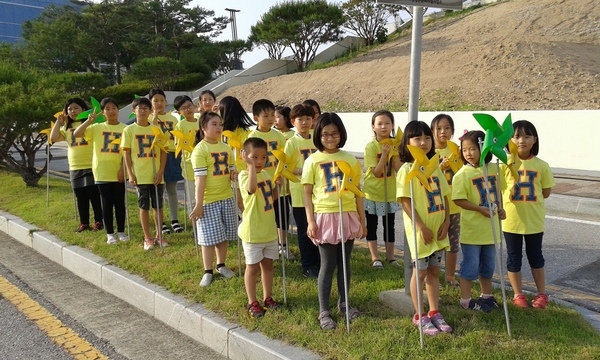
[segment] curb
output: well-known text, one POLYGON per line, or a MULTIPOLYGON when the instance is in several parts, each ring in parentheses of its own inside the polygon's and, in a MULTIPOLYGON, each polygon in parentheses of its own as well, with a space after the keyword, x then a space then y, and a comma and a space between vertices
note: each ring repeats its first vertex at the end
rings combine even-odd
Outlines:
POLYGON ((199 304, 193 303, 158 286, 150 283, 139 277, 110 264, 104 259, 83 248, 65 243, 51 234, 36 227, 11 214, 0 211, 0 230, 19 242, 35 250, 42 255, 66 268, 74 274, 137 308, 181 333, 207 346, 228 359, 254 359, 259 360, 282 359, 320 359, 317 355, 305 349, 289 345, 277 340, 270 339, 257 332, 250 332, 240 326, 222 319, 199 304))

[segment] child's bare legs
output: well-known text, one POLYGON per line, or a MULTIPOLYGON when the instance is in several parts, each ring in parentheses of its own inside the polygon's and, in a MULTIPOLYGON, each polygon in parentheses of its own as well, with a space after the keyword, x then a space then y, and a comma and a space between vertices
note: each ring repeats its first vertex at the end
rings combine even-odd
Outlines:
POLYGON ((485 278, 481 276, 479 276, 479 280, 482 294, 486 294, 487 295, 492 294, 492 283, 491 278, 485 278))
POLYGON ((518 294, 523 294, 522 287, 522 275, 520 271, 518 272, 512 272, 508 271, 508 278, 515 295, 518 294))
POLYGON ((153 238, 150 232, 149 215, 149 210, 145 210, 141 208, 140 207, 139 212, 140 221, 144 235, 144 239, 151 239, 153 238))
POLYGON ((395 260, 394 254, 395 248, 394 243, 390 242, 388 242, 385 244, 386 252, 386 259, 390 262, 394 260, 395 260))
MULTIPOLYGON (((248 303, 251 304, 255 301, 257 301, 256 291, 258 276, 261 269, 261 262, 256 264, 247 264, 246 267, 244 277, 244 282, 248 299, 248 303)), ((265 286, 264 283, 264 278, 263 281, 263 286, 265 286)))
POLYGON ((284 229, 279 229, 279 228, 277 229, 279 241, 282 246, 285 247, 287 246, 287 231, 284 229))
POLYGON ((439 304, 439 276, 440 268, 436 266, 429 266, 426 271, 427 275, 425 279, 426 283, 426 287, 429 306, 429 311, 437 311, 439 304))
POLYGON ((213 264, 215 252, 215 246, 202 246, 202 256, 204 268, 206 270, 212 270, 213 268, 213 264))
MULTIPOLYGON (((225 264, 228 247, 228 243, 229 242, 225 241, 216 245, 217 264, 225 264)), ((211 265, 212 263, 212 258, 211 260, 211 265)))
POLYGON ((263 291, 263 298, 266 299, 272 296, 273 276, 273 259, 264 258, 260 263, 261 275, 262 279, 263 291))
POLYGON ((162 230, 163 214, 163 210, 164 209, 161 208, 157 209, 153 209, 156 235, 156 238, 158 238, 162 239, 162 230))
MULTIPOLYGON (((417 294, 418 293, 417 286, 417 271, 413 266, 413 272, 410 283, 410 288, 411 296, 413 304, 415 310, 415 314, 419 314, 419 306, 417 294)), ((419 282, 420 286, 419 287, 422 291, 423 287, 423 284, 428 272, 426 268, 426 270, 419 270, 418 274, 419 282)), ((423 300, 421 296, 421 302, 423 300)))
MULTIPOLYGON (((377 240, 367 240, 367 244, 371 255, 371 261, 379 260, 379 256, 377 246, 377 240)), ((387 245, 389 244, 386 244, 386 253, 387 251, 387 245)))
MULTIPOLYGON (((462 300, 464 300, 471 299, 471 295, 472 281, 461 277, 460 280, 460 295, 462 300)), ((483 284, 482 286, 482 292, 483 290, 483 284)), ((491 280, 490 282, 490 287, 491 285, 491 280)))
POLYGON ((545 271, 543 267, 541 268, 532 268, 531 270, 534 281, 536 285, 538 295, 539 294, 545 294, 545 271))
POLYGON ((446 251, 445 254, 445 269, 446 281, 449 283, 455 281, 455 277, 457 262, 457 254, 456 252, 446 251))

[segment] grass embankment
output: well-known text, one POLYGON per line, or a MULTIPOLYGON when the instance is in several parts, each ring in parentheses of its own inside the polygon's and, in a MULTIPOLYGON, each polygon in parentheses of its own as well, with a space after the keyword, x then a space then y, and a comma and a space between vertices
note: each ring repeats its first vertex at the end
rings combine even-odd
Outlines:
MULTIPOLYGON (((286 263, 288 305, 280 310, 268 312, 264 318, 257 320, 249 319, 243 307, 246 302, 243 279, 238 277, 225 281, 216 274, 214 283, 208 288, 199 288, 198 283, 203 273, 201 258, 196 257, 194 246, 189 233, 168 236, 171 247, 143 252, 135 196, 129 193, 132 241, 111 246, 107 245, 105 232, 73 233, 78 223, 74 218, 72 191, 68 182, 58 179, 50 179, 50 206, 46 207, 45 186, 27 189, 19 176, 0 171, 0 180, 3 186, 0 196, 0 209, 21 217, 26 221, 49 231, 68 243, 84 247, 105 258, 113 264, 187 298, 252 331, 260 331, 268 336, 310 349, 329 359, 405 359, 431 357, 442 359, 545 359, 600 359, 600 335, 574 310, 552 304, 544 311, 517 309, 510 306, 513 339, 508 339, 502 310, 489 314, 474 313, 463 309, 458 305, 459 294, 456 288, 444 288, 441 292, 441 308, 447 320, 454 328, 454 333, 425 339, 425 350, 419 349, 419 336, 409 317, 400 316, 387 308, 377 300, 380 291, 404 287, 403 269, 386 267, 382 270, 371 269, 368 251, 362 248, 355 248, 352 257, 351 303, 362 311, 362 316, 351 325, 351 334, 346 333, 343 318, 334 312, 340 326, 334 331, 322 332, 316 319, 318 307, 316 281, 301 278, 299 261, 286 263)), ((237 274, 237 245, 231 243, 227 263, 237 274)), ((282 300, 281 269, 277 263, 274 293, 276 298, 282 300)), ((298 247, 292 246, 293 251, 298 255, 298 247)), ((496 291, 495 296, 500 299, 500 293, 496 291)), ((474 288, 473 296, 479 295, 474 288)))

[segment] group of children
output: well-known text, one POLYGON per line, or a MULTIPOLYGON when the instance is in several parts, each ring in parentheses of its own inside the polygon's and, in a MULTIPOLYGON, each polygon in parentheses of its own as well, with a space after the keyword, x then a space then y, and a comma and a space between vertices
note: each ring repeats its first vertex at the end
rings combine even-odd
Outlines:
POLYGON ((264 98, 253 103, 251 119, 235 97, 225 96, 218 103, 210 90, 200 94, 198 114, 191 98, 181 95, 173 100, 179 118, 165 112, 166 98, 163 91, 152 89, 149 98, 136 98, 131 105, 137 121, 128 126, 118 122, 118 105, 114 99, 102 99, 101 108, 106 122, 94 123, 100 114, 93 114, 80 124, 75 117, 88 107, 82 99, 70 99, 51 132, 51 141, 68 141, 71 179, 81 217, 78 231, 89 229, 89 201, 94 207, 96 230, 106 228, 108 244, 129 240, 124 231, 126 179, 137 190, 140 221, 144 235, 144 249, 169 245, 162 236, 170 230, 163 222, 162 199, 166 183, 173 232, 178 232, 176 183, 184 179, 196 240, 201 247, 205 272, 199 286, 212 284, 214 255, 218 274, 229 279, 235 274, 225 265, 228 243, 241 238, 246 264, 244 279, 248 300, 246 309, 253 318, 282 305, 272 297, 274 259, 294 257, 287 245, 289 207, 296 223, 303 277, 317 278, 320 327, 329 330, 337 326, 330 310, 330 293, 337 268, 338 312, 355 320, 361 313, 350 304, 344 284, 350 285, 350 259, 355 239, 366 237, 373 268, 384 267, 377 250, 377 219, 382 216, 387 265, 399 266, 394 257, 395 213, 402 208, 410 251, 418 266, 409 282, 415 310, 413 323, 429 336, 452 331, 439 310, 439 273, 444 255, 447 284, 460 287, 460 304, 466 309, 488 312, 499 305, 492 295, 491 279, 495 268, 496 242, 500 240, 500 221, 508 252, 507 268, 516 307, 530 306, 521 288, 521 264, 523 239, 538 292, 531 305, 543 310, 549 301, 544 288, 544 261, 541 249, 544 226, 544 198, 549 197, 554 181, 548 164, 537 158, 540 143, 534 125, 524 120, 515 122, 512 141, 517 147, 518 160, 514 159, 518 180, 508 166, 490 163, 491 153, 480 166, 481 145, 486 135, 480 131, 467 131, 460 139, 460 148, 450 140, 455 132, 453 119, 444 113, 435 117, 430 126, 421 121, 411 121, 396 138, 393 113, 384 110, 374 113, 371 122, 374 139, 365 146, 364 158, 365 175, 357 158, 342 149, 348 137, 343 122, 336 113, 323 113, 313 99, 291 107, 278 107, 264 98), (424 185, 410 175, 414 159, 408 145, 418 148, 430 159, 438 152, 440 163, 424 185), (365 199, 351 191, 339 191, 345 175, 339 164, 343 163, 351 169, 353 184, 364 191, 365 199), (429 311, 420 315, 416 284, 426 283, 429 311), (471 281, 480 281, 481 297, 471 299, 471 281), (454 277, 459 249, 463 252, 459 283, 454 277), (285 161, 288 177, 276 172, 278 161, 285 161), (260 274, 264 295, 259 303, 256 288, 260 274), (150 231, 149 208, 154 208, 155 232, 150 231), (116 235, 113 224, 113 207, 117 224, 116 235), (490 216, 497 226, 493 235, 490 216))

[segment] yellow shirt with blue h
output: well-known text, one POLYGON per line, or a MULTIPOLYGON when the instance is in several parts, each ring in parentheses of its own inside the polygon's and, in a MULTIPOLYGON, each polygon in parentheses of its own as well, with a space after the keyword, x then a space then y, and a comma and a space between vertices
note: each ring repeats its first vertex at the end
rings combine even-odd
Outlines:
POLYGON ((60 133, 67 143, 68 147, 68 156, 69 170, 83 170, 92 168, 92 163, 93 151, 92 147, 84 137, 76 137, 72 135, 74 131, 82 122, 73 122, 71 127, 67 129, 63 127, 60 128, 60 133))
POLYGON ((366 199, 376 202, 396 202, 396 186, 395 182, 396 176, 396 172, 393 168, 391 158, 388 160, 387 167, 387 175, 380 177, 376 177, 373 170, 379 162, 382 154, 382 145, 375 139, 374 139, 366 145, 364 155, 364 165, 367 170, 366 171, 362 190, 365 194, 366 199), (387 186, 387 200, 386 197, 386 184, 387 186))
MULTIPOLYGON (((414 198, 413 203, 415 210, 426 227, 432 231, 434 240, 429 244, 425 244, 419 231, 417 230, 418 253, 417 251, 418 260, 424 258, 439 250, 449 249, 449 240, 447 236, 442 239, 437 239, 437 232, 446 219, 445 208, 445 197, 450 195, 450 189, 444 175, 438 167, 427 180, 432 190, 428 191, 415 176, 411 180, 413 187, 414 198)), ((396 193, 399 202, 404 198, 410 198, 410 184, 406 180, 413 163, 405 163, 398 172, 397 177, 397 189, 396 193)), ((411 258, 414 258, 413 254, 415 254, 413 226, 409 214, 403 211, 404 227, 411 253, 411 258)))
MULTIPOLYGON (((175 127, 179 121, 177 117, 170 113, 167 113, 162 115, 158 115, 158 125, 164 133, 170 132, 170 131, 175 129, 175 127)), ((167 152, 175 152, 174 138, 170 133, 170 142, 169 140, 168 145, 167 152)))
POLYGON ((191 158, 194 176, 206 176, 203 204, 206 204, 227 199, 233 197, 231 185, 230 170, 233 170, 233 160, 231 150, 228 145, 219 142, 215 144, 211 144, 204 140, 197 144, 192 153, 191 158))
POLYGON ((89 125, 84 132, 84 138, 91 143, 93 150, 92 170, 96 182, 118 182, 118 172, 122 169, 122 154, 118 144, 112 144, 113 141, 121 138, 124 129, 126 125, 122 123, 111 125, 106 122, 89 125))
POLYGON ((286 139, 282 133, 276 130, 270 129, 268 132, 264 132, 257 130, 253 130, 248 134, 248 138, 254 137, 263 139, 267 144, 267 161, 263 169, 272 177, 274 176, 276 168, 278 161, 272 153, 273 150, 282 150, 283 152, 286 143, 286 139))
MULTIPOLYGON (((303 173, 301 183, 313 185, 312 202, 315 213, 335 213, 339 212, 339 197, 338 193, 339 185, 342 185, 343 174, 336 164, 337 161, 346 161, 352 168, 354 173, 360 174, 356 180, 360 180, 362 176, 362 169, 360 164, 356 158, 350 153, 341 150, 333 154, 317 151, 305 160, 303 169, 303 173)), ((342 191, 342 207, 344 212, 348 212, 357 211, 355 196, 351 191, 342 191)))
POLYGON ((273 241, 278 238, 275 220, 274 207, 274 187, 271 176, 264 170, 257 173, 257 190, 252 194, 248 193, 247 186, 249 178, 249 174, 247 170, 242 170, 238 176, 240 186, 240 190, 244 206, 242 221, 238 228, 238 235, 245 243, 264 243, 273 241))
MULTIPOLYGON (((122 135, 121 146, 122 149, 129 149, 131 152, 131 158, 133 170, 138 185, 150 184, 154 184, 155 172, 160 169, 161 149, 150 149, 155 136, 152 128, 160 130, 158 126, 150 124, 146 126, 141 126, 136 123, 133 123, 125 128, 122 135)), ((161 184, 165 181, 161 179, 161 184)))
MULTIPOLYGON (((191 160, 191 156, 192 152, 189 152, 183 149, 181 153, 182 159, 182 176, 185 180, 194 181, 194 172, 191 160)), ((196 134, 199 130, 199 122, 195 121, 191 122, 186 120, 182 120, 175 125, 175 129, 180 131, 186 136, 190 136, 195 139, 196 134)), ((175 147, 180 142, 179 138, 175 138, 175 147)))
MULTIPOLYGON (((291 164, 295 164, 288 170, 293 171, 298 168, 302 169, 307 158, 317 151, 317 149, 313 141, 312 135, 307 139, 303 138, 298 132, 286 142, 284 151, 291 164)), ((304 192, 302 182, 289 182, 292 205, 292 207, 304 207, 304 192)))

